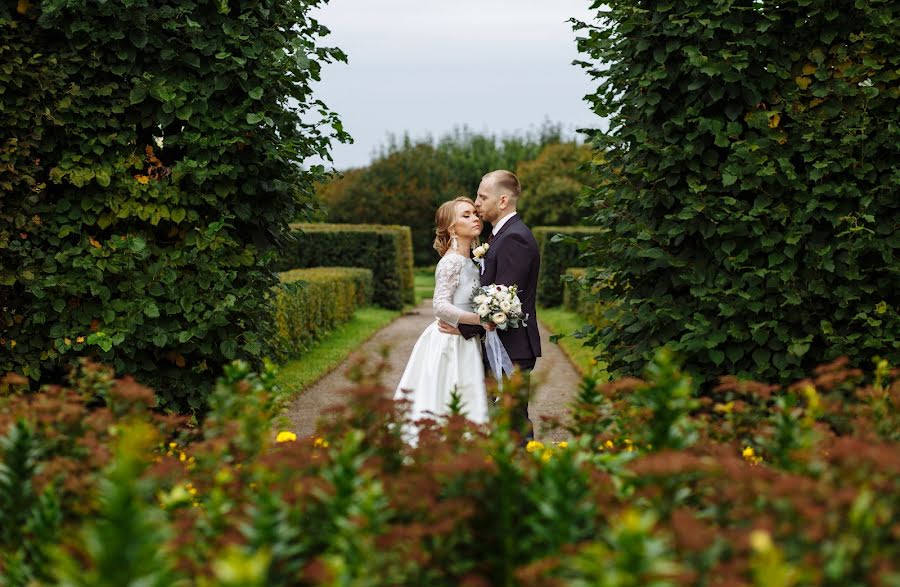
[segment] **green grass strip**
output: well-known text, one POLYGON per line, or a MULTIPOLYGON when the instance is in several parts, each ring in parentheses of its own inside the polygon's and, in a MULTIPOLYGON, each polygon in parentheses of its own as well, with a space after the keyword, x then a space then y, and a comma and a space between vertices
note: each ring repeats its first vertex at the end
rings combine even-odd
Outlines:
POLYGON ((596 356, 602 354, 602 348, 584 347, 584 338, 576 338, 571 334, 580 331, 588 322, 575 313, 560 307, 548 308, 540 307, 538 311, 539 320, 547 326, 553 334, 566 335, 556 342, 572 362, 581 375, 593 372, 597 377, 604 378, 606 365, 604 361, 595 359, 596 356))
POLYGON ((315 344, 299 359, 291 360, 280 366, 277 378, 278 384, 289 396, 293 396, 307 388, 336 367, 351 353, 378 331, 400 316, 401 312, 371 306, 359 309, 349 321, 342 324, 315 344))

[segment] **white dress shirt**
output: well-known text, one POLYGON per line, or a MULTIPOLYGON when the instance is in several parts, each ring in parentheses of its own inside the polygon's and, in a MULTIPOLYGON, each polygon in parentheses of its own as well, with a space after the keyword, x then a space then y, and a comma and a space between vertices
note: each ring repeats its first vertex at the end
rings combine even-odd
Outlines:
POLYGON ((512 212, 512 213, 504 217, 493 227, 492 232, 492 236, 496 236, 499 231, 504 225, 507 221, 517 214, 517 212, 512 212))

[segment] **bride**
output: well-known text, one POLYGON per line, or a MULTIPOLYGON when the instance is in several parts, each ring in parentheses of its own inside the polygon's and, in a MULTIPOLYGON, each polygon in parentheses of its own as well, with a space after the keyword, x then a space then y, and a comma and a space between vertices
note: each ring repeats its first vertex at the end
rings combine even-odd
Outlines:
MULTIPOLYGON (((462 324, 479 325, 481 321, 470 301, 474 288, 480 285, 478 268, 469 255, 483 227, 472 200, 466 197, 459 197, 440 206, 435 215, 436 235, 433 246, 441 256, 435 271, 435 286, 433 304, 436 320, 426 328, 416 343, 395 394, 394 399, 406 399, 411 400, 410 421, 446 414, 454 389, 463 403, 462 411, 467 418, 476 423, 488 422, 488 411, 480 340, 476 337, 467 340, 463 337, 439 332, 438 319, 455 326, 462 324)), ((415 428, 411 427, 405 435, 414 443, 415 428)))

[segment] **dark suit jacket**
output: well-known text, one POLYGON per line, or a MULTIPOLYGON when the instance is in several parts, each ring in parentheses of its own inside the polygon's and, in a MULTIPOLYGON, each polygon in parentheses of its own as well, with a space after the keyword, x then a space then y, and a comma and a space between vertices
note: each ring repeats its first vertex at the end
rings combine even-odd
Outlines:
MULTIPOLYGON (((517 213, 507 221, 493 238, 485 258, 485 270, 480 279, 481 285, 517 285, 524 312, 528 315, 527 327, 512 328, 505 331, 497 329, 497 332, 512 361, 529 361, 541 356, 540 337, 536 315, 536 294, 540 261, 538 244, 529 229, 517 213)), ((484 329, 479 326, 461 324, 457 327, 466 339, 484 333, 484 329)))

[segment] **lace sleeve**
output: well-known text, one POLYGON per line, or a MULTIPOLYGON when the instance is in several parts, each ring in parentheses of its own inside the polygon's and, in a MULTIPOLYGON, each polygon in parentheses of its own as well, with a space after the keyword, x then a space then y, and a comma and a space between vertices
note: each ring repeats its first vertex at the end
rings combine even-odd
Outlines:
POLYGON ((459 283, 460 273, 467 259, 459 255, 451 254, 442 258, 437 265, 435 273, 435 288, 433 296, 433 308, 437 317, 453 326, 457 326, 461 317, 468 312, 453 305, 452 300, 459 283))

